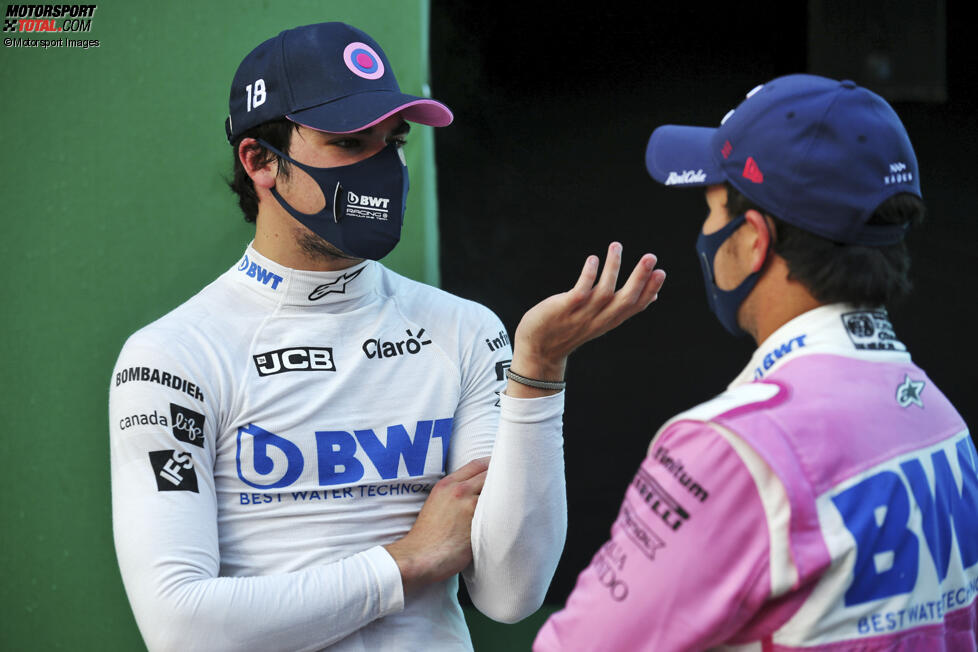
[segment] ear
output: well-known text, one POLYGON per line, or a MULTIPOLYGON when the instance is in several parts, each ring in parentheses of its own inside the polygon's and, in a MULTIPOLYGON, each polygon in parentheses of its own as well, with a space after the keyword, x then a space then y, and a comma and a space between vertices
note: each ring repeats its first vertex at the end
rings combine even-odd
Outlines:
POLYGON ((277 174, 277 159, 268 160, 264 165, 260 166, 262 147, 254 138, 244 138, 238 145, 237 155, 245 170, 257 188, 269 189, 274 187, 277 174))
POLYGON ((752 209, 745 213, 746 223, 750 225, 750 243, 749 260, 752 272, 756 272, 761 270, 768 256, 772 238, 771 232, 767 219, 759 211, 752 209))

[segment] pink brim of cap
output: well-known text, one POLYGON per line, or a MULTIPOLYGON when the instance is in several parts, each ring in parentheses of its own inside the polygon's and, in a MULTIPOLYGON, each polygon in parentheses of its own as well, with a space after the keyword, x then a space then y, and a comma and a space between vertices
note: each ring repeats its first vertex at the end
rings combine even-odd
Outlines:
POLYGON ((433 127, 442 127, 451 124, 454 118, 453 114, 447 106, 435 100, 425 99, 417 99, 396 107, 367 123, 352 129, 337 131, 326 130, 304 123, 293 115, 285 116, 290 120, 296 123, 318 131, 326 131, 330 133, 353 133, 367 129, 396 114, 400 113, 405 120, 433 127))

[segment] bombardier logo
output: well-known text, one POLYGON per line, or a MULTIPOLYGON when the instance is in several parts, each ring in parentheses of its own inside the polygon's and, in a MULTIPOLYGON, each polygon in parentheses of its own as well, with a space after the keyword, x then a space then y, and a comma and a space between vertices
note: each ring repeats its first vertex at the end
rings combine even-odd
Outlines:
POLYGON ((697 171, 689 170, 685 170, 680 173, 673 171, 670 172, 665 184, 666 185, 674 185, 694 183, 702 183, 706 181, 706 175, 702 169, 697 171))
POLYGON ((293 371, 336 371, 331 348, 303 347, 292 347, 268 352, 252 356, 259 375, 263 377, 293 371))

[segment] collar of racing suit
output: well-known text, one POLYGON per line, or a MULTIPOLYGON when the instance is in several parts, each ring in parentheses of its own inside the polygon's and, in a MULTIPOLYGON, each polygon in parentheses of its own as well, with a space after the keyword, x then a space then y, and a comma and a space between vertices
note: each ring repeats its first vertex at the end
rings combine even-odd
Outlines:
POLYGON ((376 283, 379 277, 379 263, 368 260, 344 270, 324 272, 290 269, 259 254, 250 243, 242 257, 228 272, 234 280, 248 290, 258 293, 280 305, 319 308, 328 312, 348 311, 371 301, 375 294, 376 283))
POLYGON ((730 388, 767 377, 785 363, 802 356, 814 354, 831 354, 882 362, 907 362, 911 359, 904 344, 897 339, 885 308, 861 308, 848 304, 829 304, 803 313, 783 325, 768 337, 755 351, 746 367, 730 384, 730 388))

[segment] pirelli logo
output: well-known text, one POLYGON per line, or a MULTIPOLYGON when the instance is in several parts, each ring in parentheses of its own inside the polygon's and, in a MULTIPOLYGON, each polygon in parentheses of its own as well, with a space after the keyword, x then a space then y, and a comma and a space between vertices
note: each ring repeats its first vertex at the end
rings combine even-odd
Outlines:
POLYGON ((645 469, 640 467, 633 481, 633 485, 648 507, 655 515, 673 531, 678 530, 684 523, 690 519, 690 514, 663 488, 661 484, 648 473, 645 469))

